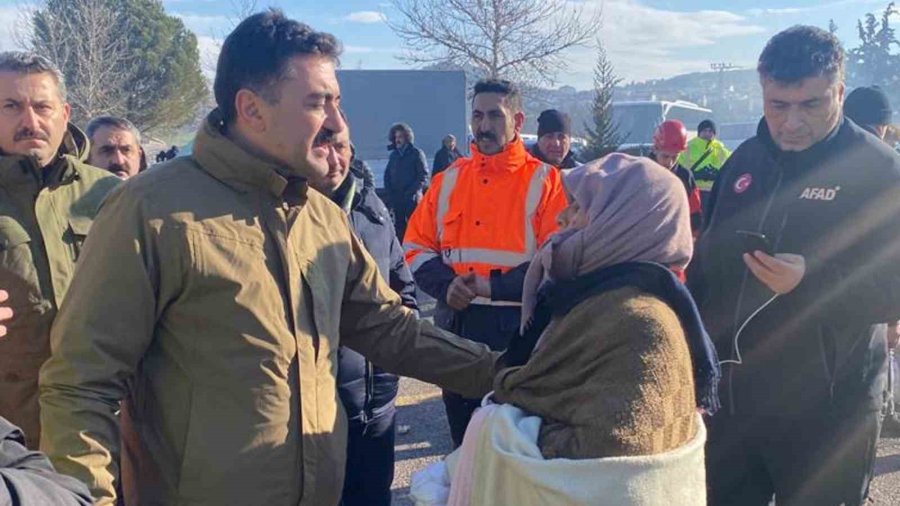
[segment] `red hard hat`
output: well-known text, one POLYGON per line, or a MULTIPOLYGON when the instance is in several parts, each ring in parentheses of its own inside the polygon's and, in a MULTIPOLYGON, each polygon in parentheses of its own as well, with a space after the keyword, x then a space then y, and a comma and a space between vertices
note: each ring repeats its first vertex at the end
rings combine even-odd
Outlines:
POLYGON ((653 142, 655 150, 667 153, 679 153, 687 149, 687 131, 685 126, 680 120, 666 120, 659 125, 655 131, 653 137, 653 142))

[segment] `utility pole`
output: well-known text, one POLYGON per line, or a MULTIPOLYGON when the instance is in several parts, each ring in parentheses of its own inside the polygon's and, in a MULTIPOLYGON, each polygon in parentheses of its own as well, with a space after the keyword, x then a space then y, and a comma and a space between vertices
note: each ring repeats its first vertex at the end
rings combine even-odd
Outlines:
POLYGON ((736 69, 741 68, 736 65, 729 63, 723 62, 710 63, 710 69, 718 73, 718 86, 722 100, 725 98, 724 81, 724 73, 727 71, 736 69))

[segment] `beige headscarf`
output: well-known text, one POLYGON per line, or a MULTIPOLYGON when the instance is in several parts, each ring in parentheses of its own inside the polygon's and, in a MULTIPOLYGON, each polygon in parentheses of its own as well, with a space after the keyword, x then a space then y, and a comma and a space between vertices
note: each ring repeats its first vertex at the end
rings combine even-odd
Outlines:
POLYGON ((673 173, 647 158, 615 153, 571 169, 562 177, 565 188, 587 215, 589 223, 580 230, 566 229, 552 236, 532 261, 524 281, 521 329, 525 328, 533 313, 539 288, 547 280, 564 281, 607 267, 626 262, 641 261, 654 262, 678 269, 684 269, 691 259, 693 248, 689 208, 684 186, 673 173))

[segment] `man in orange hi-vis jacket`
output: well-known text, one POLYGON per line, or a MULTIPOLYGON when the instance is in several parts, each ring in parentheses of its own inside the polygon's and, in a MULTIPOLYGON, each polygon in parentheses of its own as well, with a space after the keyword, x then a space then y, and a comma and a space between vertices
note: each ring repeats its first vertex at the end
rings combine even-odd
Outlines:
MULTIPOLYGON (((556 217, 567 206, 559 172, 529 154, 518 134, 525 120, 520 93, 513 83, 501 80, 482 80, 474 86, 471 126, 475 138, 471 158, 459 159, 443 172, 435 176, 430 189, 411 217, 404 240, 406 258, 420 287, 439 302, 434 320, 440 327, 489 346, 494 350, 504 350, 520 324, 522 287, 528 264, 542 243, 557 229, 556 217)), ((443 396, 454 445, 459 446, 472 413, 480 403, 480 399, 468 399, 444 390, 443 396)))

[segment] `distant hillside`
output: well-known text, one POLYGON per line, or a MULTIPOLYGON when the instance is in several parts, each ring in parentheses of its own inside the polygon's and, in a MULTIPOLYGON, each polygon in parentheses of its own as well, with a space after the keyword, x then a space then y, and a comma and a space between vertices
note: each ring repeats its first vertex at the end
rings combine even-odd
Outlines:
MULTIPOLYGON (((716 72, 693 73, 676 76, 671 78, 624 85, 615 89, 614 100, 686 100, 711 109, 715 120, 721 123, 756 121, 762 114, 762 100, 756 70, 734 70, 720 73, 716 72)), ((583 135, 585 122, 589 121, 592 96, 592 90, 578 91, 568 85, 555 90, 543 89, 527 91, 525 100, 526 118, 525 133, 535 133, 537 129, 536 119, 541 110, 555 108, 569 113, 573 119, 573 127, 576 135, 583 135)))

